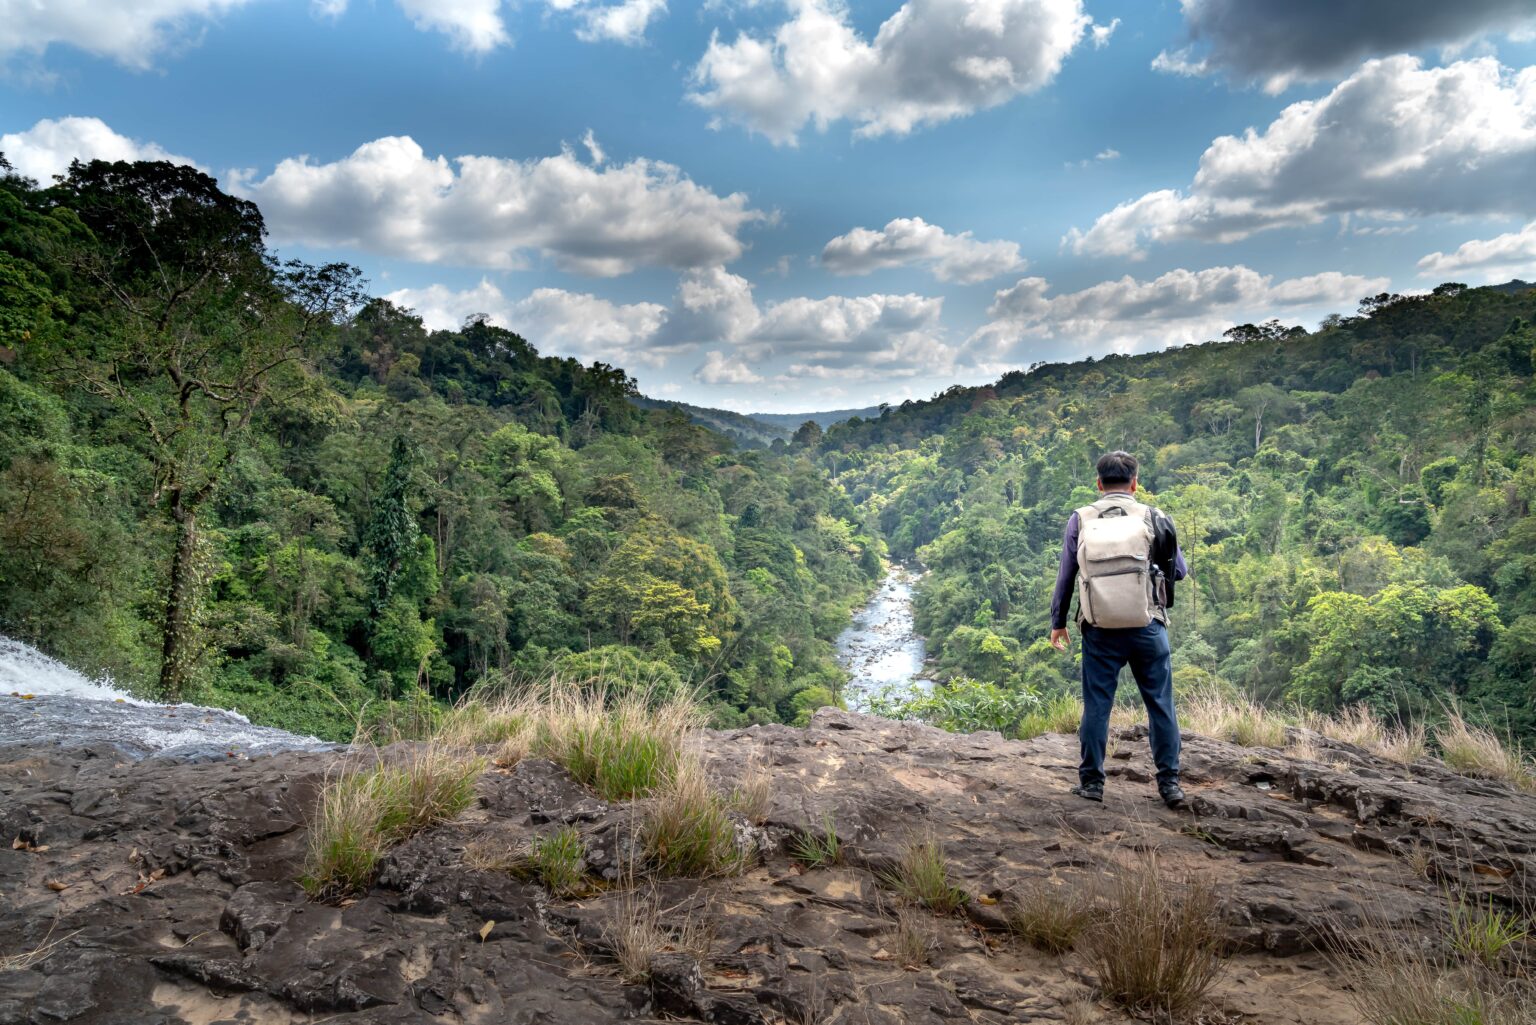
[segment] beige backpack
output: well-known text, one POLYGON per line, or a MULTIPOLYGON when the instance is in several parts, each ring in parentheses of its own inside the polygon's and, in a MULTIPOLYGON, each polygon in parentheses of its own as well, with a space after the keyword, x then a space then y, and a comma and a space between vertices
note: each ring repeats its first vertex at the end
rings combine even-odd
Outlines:
POLYGON ((1104 628, 1142 628, 1163 616, 1156 602, 1151 560, 1154 533, 1151 508, 1133 500, 1104 499, 1077 510, 1079 525, 1077 552, 1078 564, 1078 615, 1081 623, 1104 628))

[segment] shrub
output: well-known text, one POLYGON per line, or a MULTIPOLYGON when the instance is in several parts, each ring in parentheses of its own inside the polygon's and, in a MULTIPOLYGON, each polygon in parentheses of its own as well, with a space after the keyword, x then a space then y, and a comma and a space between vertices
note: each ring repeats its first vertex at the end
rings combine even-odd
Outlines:
POLYGON ((960 677, 933 688, 931 693, 916 691, 909 693, 875 695, 870 702, 870 712, 889 718, 921 721, 951 732, 967 733, 990 730, 1016 737, 1026 717, 1040 709, 1041 700, 1033 689, 1009 688, 960 677))
POLYGON ((1221 973, 1222 908, 1214 890, 1205 881, 1193 877, 1177 885, 1162 874, 1156 856, 1150 855, 1113 872, 1103 894, 1104 906, 1083 934, 1081 946, 1099 978, 1104 995, 1137 1013, 1176 1015, 1197 1006, 1221 973))

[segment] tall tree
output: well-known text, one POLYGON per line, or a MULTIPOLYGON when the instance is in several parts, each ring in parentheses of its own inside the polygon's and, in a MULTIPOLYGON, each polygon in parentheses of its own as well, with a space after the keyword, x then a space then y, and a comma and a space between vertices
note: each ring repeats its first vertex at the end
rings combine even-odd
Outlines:
POLYGON ((137 425, 140 442, 154 467, 153 500, 169 519, 174 537, 161 618, 160 691, 168 700, 179 700, 199 657, 198 610, 201 595, 198 518, 236 454, 251 419, 280 377, 295 372, 313 335, 356 301, 360 291, 357 273, 344 265, 275 267, 263 247, 264 224, 255 204, 222 193, 214 179, 193 168, 166 162, 73 163, 67 176, 50 191, 54 201, 75 211, 90 233, 61 254, 90 297, 74 332, 54 352, 56 369, 69 381, 111 401, 137 425))

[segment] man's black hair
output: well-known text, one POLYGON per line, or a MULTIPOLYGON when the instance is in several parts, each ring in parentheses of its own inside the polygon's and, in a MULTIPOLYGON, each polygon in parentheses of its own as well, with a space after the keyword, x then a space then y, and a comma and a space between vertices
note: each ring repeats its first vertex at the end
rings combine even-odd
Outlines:
POLYGON ((1125 451, 1117 450, 1101 456, 1097 463, 1097 472, 1100 483, 1109 486, 1129 484, 1138 474, 1138 463, 1135 457, 1125 451))

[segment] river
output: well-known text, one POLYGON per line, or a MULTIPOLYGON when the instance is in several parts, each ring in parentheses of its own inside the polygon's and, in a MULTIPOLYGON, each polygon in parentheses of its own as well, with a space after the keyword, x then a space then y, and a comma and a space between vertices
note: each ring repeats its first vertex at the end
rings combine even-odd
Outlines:
POLYGON ((924 639, 916 632, 913 617, 913 590, 918 577, 903 567, 893 567, 879 588, 836 641, 839 662, 851 677, 842 695, 850 710, 866 710, 871 696, 883 692, 904 692, 915 686, 927 689, 933 685, 924 675, 927 648, 924 639))

